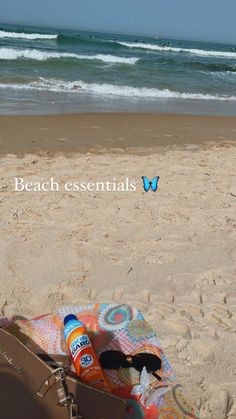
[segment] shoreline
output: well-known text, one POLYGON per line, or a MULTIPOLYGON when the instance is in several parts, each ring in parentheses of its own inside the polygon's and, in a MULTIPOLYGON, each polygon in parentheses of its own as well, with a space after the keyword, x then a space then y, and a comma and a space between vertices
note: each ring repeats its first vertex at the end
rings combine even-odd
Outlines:
POLYGON ((70 155, 76 153, 83 153, 90 152, 98 154, 109 151, 142 154, 151 153, 164 146, 172 146, 181 147, 187 145, 196 145, 223 142, 234 143, 236 139, 236 118, 231 116, 206 116, 147 113, 85 113, 77 114, 34 116, 0 116, 0 157, 11 153, 20 156, 27 154, 47 154, 52 155, 61 154, 70 155))

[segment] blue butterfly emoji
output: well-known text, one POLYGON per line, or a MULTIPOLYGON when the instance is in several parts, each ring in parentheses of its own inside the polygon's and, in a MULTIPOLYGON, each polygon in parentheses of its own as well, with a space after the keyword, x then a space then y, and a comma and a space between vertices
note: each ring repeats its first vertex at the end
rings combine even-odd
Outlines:
POLYGON ((143 183, 143 187, 145 192, 148 192, 150 188, 154 193, 158 188, 158 186, 159 176, 154 177, 151 181, 146 177, 144 176, 142 176, 143 183))

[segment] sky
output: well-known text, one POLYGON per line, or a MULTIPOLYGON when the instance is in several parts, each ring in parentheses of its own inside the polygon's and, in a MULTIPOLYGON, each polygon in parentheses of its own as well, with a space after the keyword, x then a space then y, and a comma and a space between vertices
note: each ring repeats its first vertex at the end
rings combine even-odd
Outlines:
POLYGON ((13 0, 0 0, 0 23, 7 23, 34 26, 53 27, 65 29, 86 30, 105 32, 156 36, 190 40, 207 41, 236 44, 236 0, 13 0))

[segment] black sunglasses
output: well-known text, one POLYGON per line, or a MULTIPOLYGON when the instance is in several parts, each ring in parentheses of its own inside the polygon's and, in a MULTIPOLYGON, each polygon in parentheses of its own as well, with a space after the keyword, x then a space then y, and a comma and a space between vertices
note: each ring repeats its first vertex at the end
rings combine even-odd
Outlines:
POLYGON ((161 377, 155 372, 161 369, 161 365, 162 361, 159 357, 153 354, 149 353, 139 353, 135 355, 126 355, 122 352, 113 350, 102 352, 99 359, 101 364, 102 368, 107 369, 132 368, 130 367, 134 367, 137 371, 141 372, 144 367, 146 368, 147 372, 152 374, 156 378, 161 381, 161 377))

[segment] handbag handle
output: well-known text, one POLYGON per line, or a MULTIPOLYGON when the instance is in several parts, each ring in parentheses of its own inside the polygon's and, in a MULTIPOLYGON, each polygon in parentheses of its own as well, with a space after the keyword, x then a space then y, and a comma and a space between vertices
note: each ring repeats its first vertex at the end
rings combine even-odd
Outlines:
POLYGON ((75 403, 73 395, 68 393, 65 383, 65 376, 66 378, 65 372, 63 368, 59 367, 51 372, 49 376, 41 385, 39 389, 36 394, 41 398, 44 398, 49 390, 55 385, 56 387, 56 391, 58 400, 58 404, 61 406, 67 407, 68 413, 68 419, 84 419, 79 414, 77 404, 75 403))

